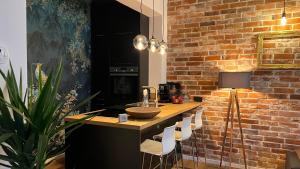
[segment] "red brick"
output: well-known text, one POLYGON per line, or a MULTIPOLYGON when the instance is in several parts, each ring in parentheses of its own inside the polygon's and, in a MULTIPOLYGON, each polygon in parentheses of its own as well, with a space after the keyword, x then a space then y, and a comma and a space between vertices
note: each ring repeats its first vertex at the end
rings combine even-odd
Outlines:
POLYGON ((215 83, 212 81, 204 80, 200 80, 199 82, 198 80, 198 85, 212 85, 215 83))
POLYGON ((183 0, 183 4, 192 4, 198 2, 195 0, 183 0))
POLYGON ((274 59, 294 59, 294 54, 275 54, 274 57, 274 59))
POLYGON ((263 21, 263 25, 266 26, 276 25, 277 23, 277 21, 273 20, 269 21, 263 21))
POLYGON ((246 22, 248 23, 243 23, 243 26, 246 27, 254 27, 262 25, 261 24, 261 22, 246 22))
POLYGON ((263 46, 265 48, 275 48, 276 46, 275 47, 276 43, 264 43, 263 46))
POLYGON ((295 24, 294 26, 293 24, 293 29, 296 30, 300 30, 300 24, 295 24))
POLYGON ((299 80, 299 78, 297 77, 282 77, 281 76, 280 81, 289 82, 298 82, 299 80))
POLYGON ((290 95, 290 99, 295 99, 300 100, 300 95, 295 94, 291 94, 293 95, 290 95))
POLYGON ((198 46, 198 43, 185 43, 184 46, 187 47, 194 47, 198 46))
POLYGON ((269 27, 257 27, 253 29, 253 32, 264 32, 269 31, 272 29, 269 27))
POLYGON ((300 139, 296 140, 297 139, 286 139, 286 142, 287 144, 300 145, 300 139))
POLYGON ((190 61, 204 61, 204 57, 191 57, 187 59, 190 61))
POLYGON ((220 60, 220 56, 206 56, 205 59, 207 61, 220 60))
POLYGON ((274 88, 274 92, 277 93, 294 93, 294 89, 290 88, 274 88))
POLYGON ((268 142, 282 143, 284 143, 284 139, 276 137, 264 137, 264 140, 268 142))
POLYGON ((262 4, 256 5, 256 10, 270 9, 275 8, 275 5, 277 4, 273 3, 269 3, 267 4, 262 4))
POLYGON ((287 24, 300 24, 300 18, 288 18, 287 20, 287 24))
POLYGON ((281 146, 281 145, 277 143, 263 142, 263 146, 265 147, 274 148, 280 148, 281 146))
POLYGON ((271 128, 268 126, 256 125, 252 125, 252 127, 250 128, 255 129, 264 130, 268 130, 271 128))
POLYGON ((280 26, 282 25, 278 26, 272 26, 272 31, 283 31, 292 30, 292 25, 280 26))
POLYGON ((300 112, 292 112, 284 111, 280 111, 278 115, 280 116, 287 117, 300 117, 300 112))

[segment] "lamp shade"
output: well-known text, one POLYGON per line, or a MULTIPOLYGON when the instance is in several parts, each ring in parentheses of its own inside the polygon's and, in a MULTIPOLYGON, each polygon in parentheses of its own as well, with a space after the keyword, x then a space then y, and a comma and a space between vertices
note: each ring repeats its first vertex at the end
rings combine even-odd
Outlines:
POLYGON ((220 72, 219 75, 219 80, 218 85, 219 83, 219 88, 250 88, 250 84, 251 72, 220 72))

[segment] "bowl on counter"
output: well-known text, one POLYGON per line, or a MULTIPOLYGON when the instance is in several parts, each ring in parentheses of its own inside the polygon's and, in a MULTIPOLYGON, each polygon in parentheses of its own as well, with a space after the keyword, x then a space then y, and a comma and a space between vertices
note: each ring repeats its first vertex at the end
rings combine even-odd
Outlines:
POLYGON ((161 110, 159 109, 161 108, 149 107, 129 107, 131 108, 127 108, 126 111, 131 117, 139 119, 149 119, 153 118, 158 114, 159 114, 161 110))

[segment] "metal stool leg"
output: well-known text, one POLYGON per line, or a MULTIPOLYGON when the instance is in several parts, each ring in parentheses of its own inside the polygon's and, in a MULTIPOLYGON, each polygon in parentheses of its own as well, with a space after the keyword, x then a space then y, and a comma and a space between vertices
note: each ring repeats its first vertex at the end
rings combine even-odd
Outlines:
POLYGON ((150 162, 149 169, 151 169, 152 165, 152 161, 153 155, 151 155, 150 160, 150 162))
POLYGON ((201 139, 204 151, 205 161, 205 167, 207 163, 207 152, 205 140, 204 136, 205 138, 204 131, 204 126, 202 126, 201 131, 202 129, 202 133, 201 137, 202 135, 201 139))
POLYGON ((160 169, 163 169, 163 156, 160 156, 160 169))
POLYGON ((144 163, 145 153, 143 153, 142 165, 142 169, 144 168, 144 163))
POLYGON ((166 158, 165 167, 165 169, 167 168, 168 163, 169 153, 166 158))
POLYGON ((178 165, 177 156, 176 148, 175 146, 174 155, 173 165, 174 167, 174 162, 175 160, 176 169, 178 169, 178 165))
POLYGON ((175 150, 175 154, 176 168, 178 169, 178 163, 177 150, 177 142, 175 145, 175 148, 174 152, 175 150))
POLYGON ((197 142, 198 141, 196 133, 196 131, 193 131, 193 134, 195 138, 195 142, 194 142, 196 150, 197 162, 197 168, 199 168, 199 156, 198 152, 199 154, 197 142))
POLYGON ((181 148, 181 157, 182 169, 184 169, 183 156, 183 149, 182 142, 180 142, 181 148))
POLYGON ((196 166, 195 165, 194 152, 194 148, 192 140, 190 143, 191 143, 192 151, 191 153, 193 160, 194 165, 194 169, 195 169, 196 166))

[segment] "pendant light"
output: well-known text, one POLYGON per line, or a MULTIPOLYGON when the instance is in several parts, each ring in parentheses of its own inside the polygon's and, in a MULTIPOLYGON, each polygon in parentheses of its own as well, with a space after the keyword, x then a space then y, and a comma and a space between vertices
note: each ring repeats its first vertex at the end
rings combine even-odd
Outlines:
POLYGON ((165 0, 163 0, 163 10, 162 25, 162 40, 159 44, 159 51, 161 55, 165 55, 167 51, 168 47, 166 42, 164 40, 164 22, 165 12, 164 14, 165 10, 165 0))
MULTIPOLYGON (((142 51, 140 50, 145 50, 148 46, 148 41, 147 37, 141 34, 141 31, 140 34, 136 36, 135 37, 133 40, 133 44, 136 49, 142 51)), ((141 0, 140 7, 141 14, 143 14, 142 8, 143 0, 141 0)))
POLYGON ((285 0, 284 1, 284 7, 281 20, 281 25, 284 26, 285 26, 287 22, 286 17, 285 7, 286 3, 285 0))
POLYGON ((159 46, 159 42, 158 41, 154 36, 155 24, 154 25, 155 21, 154 10, 155 3, 154 5, 154 0, 153 1, 153 23, 152 36, 150 40, 149 41, 149 45, 148 50, 153 53, 155 53, 157 50, 159 46))

